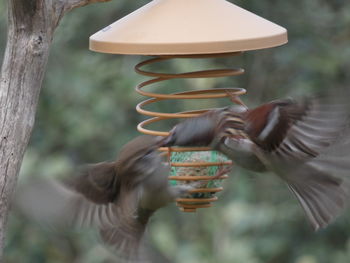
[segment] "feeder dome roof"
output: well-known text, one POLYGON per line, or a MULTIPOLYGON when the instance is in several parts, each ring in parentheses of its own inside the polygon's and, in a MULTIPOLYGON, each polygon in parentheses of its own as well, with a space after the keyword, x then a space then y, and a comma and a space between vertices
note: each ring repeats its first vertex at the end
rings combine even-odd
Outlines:
POLYGON ((120 54, 159 55, 198 54, 219 53, 262 49, 281 45, 287 43, 287 33, 286 29, 278 25, 224 0, 154 0, 149 3, 92 35, 90 39, 90 49, 98 52, 120 54))

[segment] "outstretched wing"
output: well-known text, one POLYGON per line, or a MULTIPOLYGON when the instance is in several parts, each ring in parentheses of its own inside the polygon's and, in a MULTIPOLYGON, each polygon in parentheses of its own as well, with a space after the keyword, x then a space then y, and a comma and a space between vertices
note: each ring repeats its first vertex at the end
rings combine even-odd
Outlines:
POLYGON ((128 202, 127 210, 121 205, 117 203, 95 203, 90 200, 80 193, 69 187, 57 181, 45 179, 32 179, 30 183, 22 186, 16 194, 14 202, 21 212, 30 218, 41 224, 57 229, 76 227, 78 228, 91 227, 98 229, 105 244, 114 251, 117 256, 119 261, 124 262, 146 262, 147 258, 143 251, 143 237, 148 219, 151 215, 152 211, 144 213, 142 217, 136 217, 137 213, 137 194, 134 192, 130 192, 120 197, 119 202, 125 201, 128 202))
POLYGON ((307 103, 297 103, 291 100, 278 100, 280 101, 275 101, 265 104, 247 112, 244 116, 245 122, 245 131, 252 141, 253 141, 263 149, 267 151, 273 151, 281 144, 292 124, 301 119, 307 112, 308 108, 307 103))
POLYGON ((86 198, 91 201, 98 204, 106 204, 110 202, 114 202, 117 200, 120 193, 120 182, 116 174, 116 162, 102 162, 95 164, 89 164, 81 167, 78 175, 67 178, 64 182, 66 186, 81 194, 86 198))
POLYGON ((290 169, 283 177, 303 208, 308 218, 315 230, 325 227, 335 219, 343 210, 347 205, 350 195, 350 141, 346 142, 338 142, 327 149, 327 151, 312 159, 296 169, 290 169))
POLYGON ((291 160, 304 162, 310 158, 314 158, 321 152, 332 144, 338 137, 340 133, 345 127, 349 113, 349 106, 337 99, 332 99, 317 97, 312 98, 307 98, 300 100, 300 102, 289 100, 273 102, 269 104, 259 107, 248 113, 246 117, 246 131, 248 136, 265 151, 274 155, 278 161, 291 160))
POLYGON ((336 218, 343 210, 349 197, 350 189, 350 133, 347 127, 349 123, 349 107, 338 98, 329 99, 325 98, 309 98, 299 103, 295 102, 275 106, 268 117, 267 123, 255 140, 261 140, 256 142, 264 149, 256 154, 263 163, 282 178, 287 184, 300 203, 312 225, 316 230, 326 226, 336 218), (268 135, 264 136, 264 129, 270 130, 268 135))

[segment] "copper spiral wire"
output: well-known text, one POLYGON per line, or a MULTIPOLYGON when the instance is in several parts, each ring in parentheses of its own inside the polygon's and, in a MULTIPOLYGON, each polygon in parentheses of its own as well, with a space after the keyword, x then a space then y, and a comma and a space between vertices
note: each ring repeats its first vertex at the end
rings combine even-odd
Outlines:
MULTIPOLYGON (((226 69, 214 69, 197 71, 182 73, 161 73, 148 71, 141 69, 144 66, 169 60, 183 58, 197 59, 210 58, 219 58, 239 55, 242 52, 233 52, 235 53, 212 54, 190 55, 168 55, 155 57, 142 62, 135 66, 135 71, 140 74, 145 76, 152 77, 152 79, 142 82, 134 88, 140 94, 150 98, 141 102, 136 106, 136 110, 141 114, 153 117, 138 124, 137 130, 145 134, 160 136, 167 136, 169 132, 158 131, 154 130, 146 129, 145 126, 153 123, 169 119, 186 118, 194 117, 211 109, 194 110, 172 113, 157 112, 144 109, 145 106, 165 100, 190 99, 210 99, 227 97, 231 94, 239 96, 247 92, 241 88, 221 88, 198 90, 186 91, 167 94, 154 93, 143 90, 144 87, 157 83, 169 80, 176 79, 203 78, 213 78, 235 76, 243 74, 244 70, 240 68, 226 69)), ((229 161, 218 162, 208 162, 204 161, 198 162, 171 162, 170 157, 172 152, 181 152, 210 151, 209 147, 161 147, 160 150, 168 155, 169 164, 173 167, 207 167, 214 166, 221 167, 233 164, 229 161)), ((208 198, 181 198, 177 199, 177 205, 183 211, 192 212, 199 208, 209 207, 213 205, 210 203, 218 199, 216 196, 208 198)), ((184 181, 206 181, 213 180, 213 176, 192 176, 187 175, 183 176, 169 176, 169 180, 184 181)), ((198 188, 191 191, 191 193, 214 193, 222 191, 223 187, 216 187, 214 188, 198 188)), ((224 179, 228 177, 227 175, 221 175, 218 179, 224 179)))

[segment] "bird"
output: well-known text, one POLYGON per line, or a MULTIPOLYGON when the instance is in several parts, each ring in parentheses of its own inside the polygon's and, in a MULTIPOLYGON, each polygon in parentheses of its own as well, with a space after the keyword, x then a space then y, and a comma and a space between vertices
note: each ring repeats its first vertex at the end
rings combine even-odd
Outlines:
POLYGON ((148 262, 144 249, 143 238, 149 219, 156 210, 166 205, 179 197, 187 195, 194 187, 190 185, 183 185, 169 186, 167 177, 170 171, 169 165, 165 163, 159 154, 158 148, 162 141, 162 137, 143 135, 135 138, 123 147, 115 161, 90 164, 83 167, 77 176, 70 177, 62 181, 39 178, 33 178, 29 184, 22 186, 15 196, 14 202, 16 207, 26 216, 42 224, 59 229, 63 227, 94 227, 98 229, 102 240, 123 262, 148 262))
POLYGON ((327 96, 317 94, 294 99, 290 98, 274 100, 251 109, 239 100, 232 100, 239 104, 210 110, 196 117, 187 119, 174 126, 167 137, 163 141, 163 146, 208 146, 223 153, 237 165, 249 170, 260 173, 267 172, 272 172, 283 180, 299 202, 314 230, 323 228, 330 224, 345 208, 350 195, 350 148, 349 107, 344 96, 331 94, 327 96))

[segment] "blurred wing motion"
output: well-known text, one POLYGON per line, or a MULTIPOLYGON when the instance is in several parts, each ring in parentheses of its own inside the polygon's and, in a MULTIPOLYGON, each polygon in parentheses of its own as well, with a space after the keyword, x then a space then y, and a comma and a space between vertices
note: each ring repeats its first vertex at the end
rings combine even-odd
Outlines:
POLYGON ((329 156, 321 154, 321 155, 290 172, 285 174, 285 179, 289 187, 298 200, 315 230, 326 227, 330 223, 342 212, 348 202, 350 193, 350 180, 349 176, 350 166, 350 157, 349 150, 350 144, 347 144, 347 154, 342 157, 329 156))
POLYGON ((102 162, 100 163, 87 165, 80 168, 80 172, 78 176, 67 178, 64 182, 66 186, 72 189, 81 194, 86 198, 91 201, 98 204, 105 204, 110 202, 114 202, 118 197, 120 193, 120 182, 117 177, 115 168, 116 164, 115 162, 102 162))
POLYGON ((250 139, 265 151, 277 154, 286 159, 298 159, 302 161, 312 157, 316 157, 319 152, 326 148, 337 139, 340 133, 344 130, 349 112, 349 106, 325 99, 326 98, 305 98, 299 101, 287 100, 280 100, 269 103, 247 112, 245 116, 245 130, 250 139), (269 110, 264 110, 267 106, 269 110))
POLYGON ((300 203, 312 225, 316 229, 327 226, 343 209, 350 193, 350 145, 348 141, 350 134, 346 130, 349 119, 349 107, 339 99, 333 101, 328 98, 307 98, 299 102, 291 101, 283 101, 275 102, 272 109, 267 117, 266 124, 258 132, 251 121, 254 110, 247 114, 247 134, 259 147, 255 148, 257 155, 264 164, 286 181, 289 187, 300 203))
POLYGON ((112 249, 118 258, 124 262, 146 262, 148 257, 144 254, 142 242, 148 219, 152 215, 153 211, 144 210, 142 218, 138 218, 136 211, 137 207, 135 197, 130 193, 128 202, 130 210, 124 212, 118 203, 96 203, 90 200, 83 195, 64 185, 54 180, 36 179, 21 187, 16 195, 15 203, 24 214, 30 218, 44 225, 55 229, 80 228, 92 227, 98 230, 103 241, 108 247, 112 249))
MULTIPOLYGON (((127 262, 145 262, 145 257, 141 252, 143 235, 149 218, 158 207, 152 206, 146 202, 144 206, 142 202, 145 193, 152 192, 157 193, 153 188, 155 184, 162 189, 167 190, 167 180, 168 168, 162 164, 162 160, 157 152, 160 138, 152 136, 139 136, 126 144, 120 152, 116 162, 106 162, 89 165, 82 169, 78 176, 70 178, 62 183, 53 180, 33 179, 18 191, 15 202, 23 212, 40 223, 55 227, 94 227, 98 229, 104 242, 110 247, 122 258, 127 262), (152 181, 154 185, 147 182, 152 181)), ((161 205, 165 205, 169 200, 165 200, 161 205)))
POLYGON ((123 262, 146 262, 147 258, 144 248, 143 236, 149 219, 156 210, 166 205, 176 198, 187 194, 194 186, 187 185, 169 186, 167 176, 170 171, 169 166, 164 164, 157 150, 162 138, 151 136, 139 136, 123 147, 116 162, 105 162, 86 166, 78 176, 70 178, 63 183, 51 180, 37 179, 32 179, 30 183, 24 186, 17 193, 15 203, 26 214, 40 223, 55 227, 94 227, 98 229, 101 237, 105 244, 112 248, 123 262))
POLYGON ((242 107, 232 106, 207 112, 195 118, 185 120, 174 127, 165 141, 166 146, 176 145, 181 146, 203 145, 212 147, 228 156, 238 165, 250 170, 258 172, 272 171, 281 177, 288 185, 299 201, 312 225, 316 229, 327 226, 342 211, 349 196, 350 188, 349 184, 350 170, 350 130, 349 126, 350 106, 346 100, 349 96, 333 94, 327 98, 318 96, 307 98, 303 98, 297 101, 289 99, 272 101, 253 109, 242 107))

